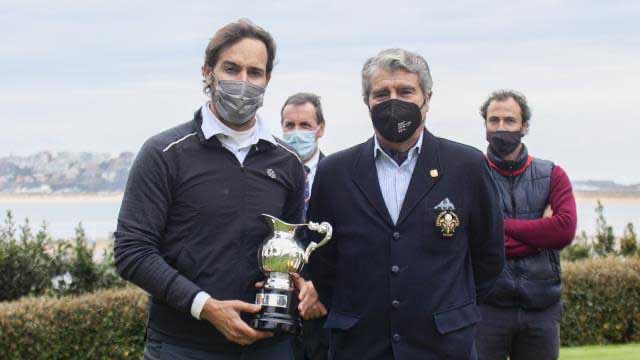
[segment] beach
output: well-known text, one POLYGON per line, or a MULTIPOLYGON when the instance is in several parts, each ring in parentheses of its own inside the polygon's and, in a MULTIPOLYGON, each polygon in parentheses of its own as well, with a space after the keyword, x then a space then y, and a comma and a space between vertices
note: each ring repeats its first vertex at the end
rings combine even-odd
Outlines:
POLYGON ((119 192, 113 193, 64 193, 42 194, 8 194, 0 193, 0 204, 5 203, 45 203, 68 202, 80 203, 84 202, 97 203, 119 203, 122 201, 123 193, 119 192))
MULTIPOLYGON (((7 211, 12 211, 16 224, 22 224, 27 217, 33 229, 37 229, 43 222, 47 222, 47 227, 54 238, 68 238, 74 236, 76 227, 81 223, 90 241, 97 241, 109 238, 117 226, 117 218, 123 193, 116 193, 79 193, 57 194, 0 194, 0 215, 4 218, 7 211)), ((636 227, 640 226, 640 196, 630 196, 626 194, 595 193, 575 192, 578 214, 578 232, 585 231, 589 234, 594 234, 596 229, 596 216, 595 209, 599 199, 603 204, 605 217, 614 230, 615 236, 621 236, 625 227, 629 222, 633 223, 636 227)))
MULTIPOLYGON (((56 202, 60 201, 67 202, 108 202, 106 203, 120 202, 123 196, 123 192, 114 192, 112 193, 63 193, 41 194, 18 194, 14 193, 10 194, 4 193, 0 193, 0 202, 56 202)), ((635 194, 621 193, 585 192, 573 192, 577 201, 591 201, 600 200, 603 202, 613 202, 636 203, 640 204, 640 193, 635 194)))

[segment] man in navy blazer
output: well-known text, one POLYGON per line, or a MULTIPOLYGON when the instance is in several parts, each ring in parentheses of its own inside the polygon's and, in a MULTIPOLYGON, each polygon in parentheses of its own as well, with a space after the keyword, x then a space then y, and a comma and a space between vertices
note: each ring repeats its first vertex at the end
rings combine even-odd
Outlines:
POLYGON ((335 359, 475 359, 474 333, 480 314, 476 304, 485 295, 501 272, 504 262, 502 214, 498 204, 497 191, 481 151, 435 136, 423 127, 431 96, 432 81, 427 63, 420 55, 401 49, 389 49, 367 60, 362 71, 363 98, 369 109, 375 133, 367 142, 329 156, 319 164, 308 210, 308 220, 331 222, 334 231, 332 241, 312 255, 309 270, 322 302, 330 310, 324 327, 331 330, 329 357, 335 359))

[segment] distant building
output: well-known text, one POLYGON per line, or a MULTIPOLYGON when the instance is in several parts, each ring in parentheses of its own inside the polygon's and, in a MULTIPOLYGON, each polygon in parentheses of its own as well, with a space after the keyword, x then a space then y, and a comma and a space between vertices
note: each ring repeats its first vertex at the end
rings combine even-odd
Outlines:
POLYGON ((0 193, 45 193, 92 192, 120 192, 124 190, 129 170, 134 158, 134 154, 130 152, 124 152, 115 156, 99 153, 72 153, 68 152, 54 153, 45 151, 28 156, 12 156, 0 158, 0 193))

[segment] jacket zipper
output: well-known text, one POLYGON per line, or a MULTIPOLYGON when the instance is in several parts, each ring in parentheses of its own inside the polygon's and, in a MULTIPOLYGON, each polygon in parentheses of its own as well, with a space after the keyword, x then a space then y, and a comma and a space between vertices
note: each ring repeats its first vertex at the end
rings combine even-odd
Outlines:
MULTIPOLYGON (((514 292, 515 302, 520 303, 519 293, 520 295, 521 280, 522 272, 520 268, 520 262, 515 260, 514 264, 515 290, 514 292)), ((514 190, 515 182, 514 171, 512 167, 510 170, 510 190, 511 204, 512 208, 511 211, 512 218, 516 219, 516 204, 514 190)))
POLYGON ((514 193, 515 179, 513 169, 510 174, 510 192, 512 211, 512 218, 516 219, 516 205, 514 193))

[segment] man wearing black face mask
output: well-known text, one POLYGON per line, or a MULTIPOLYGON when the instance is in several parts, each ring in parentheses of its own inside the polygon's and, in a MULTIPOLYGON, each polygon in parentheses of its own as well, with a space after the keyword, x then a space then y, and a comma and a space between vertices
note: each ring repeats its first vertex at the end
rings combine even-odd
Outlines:
POLYGON ((324 327, 330 329, 330 359, 475 359, 474 328, 480 317, 476 301, 484 296, 502 270, 503 262, 502 218, 495 186, 482 153, 470 147, 437 137, 425 129, 424 123, 430 105, 432 82, 427 62, 419 55, 402 49, 389 49, 367 60, 362 71, 363 100, 369 109, 375 134, 367 142, 327 157, 318 167, 307 214, 309 220, 324 219, 332 224, 334 231, 332 241, 312 255, 309 270, 323 303, 330 310, 324 327))
POLYGON ((559 325, 562 308, 560 301, 561 284, 559 251, 570 243, 575 235, 576 223, 576 207, 569 179, 563 170, 549 161, 532 157, 521 140, 528 132, 531 113, 525 97, 511 89, 493 92, 481 107, 481 114, 485 120, 488 142, 487 159, 501 195, 505 232, 504 236, 507 261, 503 273, 481 307, 483 319, 478 328, 476 345, 480 359, 495 360, 557 359, 559 348, 559 325))
MULTIPOLYGON (((115 259, 117 270, 125 278, 151 294, 144 359, 170 358, 175 359, 293 359, 290 339, 269 332, 257 331, 245 323, 246 318, 262 308, 255 304, 256 283, 264 278, 257 263, 257 249, 270 232, 260 214, 269 214, 289 223, 301 223, 304 204, 304 171, 298 156, 269 133, 264 122, 256 113, 262 104, 264 91, 270 79, 275 55, 275 44, 269 32, 245 20, 239 20, 218 30, 207 46, 203 71, 205 92, 209 98, 194 114, 193 120, 154 136, 143 145, 131 170, 115 232, 115 259)), ((317 301, 317 293, 298 275, 294 284, 300 292, 300 309, 303 316, 317 301)))

